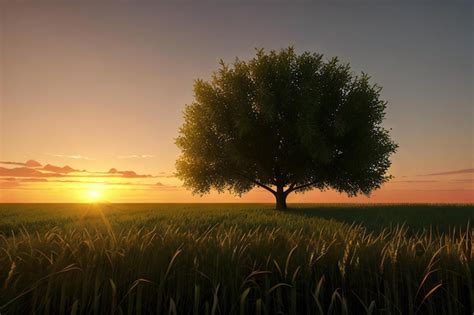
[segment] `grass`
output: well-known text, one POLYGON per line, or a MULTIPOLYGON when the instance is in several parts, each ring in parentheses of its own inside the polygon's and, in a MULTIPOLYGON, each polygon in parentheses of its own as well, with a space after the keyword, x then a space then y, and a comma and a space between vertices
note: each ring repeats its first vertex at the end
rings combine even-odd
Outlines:
POLYGON ((474 218, 474 206, 382 205, 366 206, 344 205, 298 205, 286 212, 273 211, 270 205, 248 204, 108 204, 103 205, 63 204, 39 204, 9 205, 0 205, 0 312, 8 314, 32 313, 111 314, 116 313, 209 314, 470 314, 474 309, 474 231, 470 224, 474 218))

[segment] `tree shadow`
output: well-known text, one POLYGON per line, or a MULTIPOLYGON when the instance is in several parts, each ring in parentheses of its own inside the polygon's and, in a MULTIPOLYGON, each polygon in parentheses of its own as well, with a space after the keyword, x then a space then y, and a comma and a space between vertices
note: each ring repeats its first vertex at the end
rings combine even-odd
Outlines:
POLYGON ((414 232, 432 229, 441 233, 450 232, 455 228, 465 230, 468 228, 468 222, 474 222, 474 205, 449 205, 427 204, 395 204, 397 205, 383 204, 364 205, 352 204, 310 205, 298 204, 292 204, 287 211, 288 214, 330 219, 349 224, 361 224, 370 231, 379 231, 386 228, 404 224, 410 231, 414 232))

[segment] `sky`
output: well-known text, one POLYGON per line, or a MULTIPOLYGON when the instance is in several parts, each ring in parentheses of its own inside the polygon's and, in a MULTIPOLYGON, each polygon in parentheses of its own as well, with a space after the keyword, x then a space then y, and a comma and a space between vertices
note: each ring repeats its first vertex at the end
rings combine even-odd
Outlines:
POLYGON ((290 195, 288 202, 474 202, 473 84, 474 80, 474 4, 468 1, 342 1, 319 3, 274 1, 238 2, 100 2, 79 1, 73 4, 63 2, 3 1, 0 7, 0 202, 82 202, 94 199, 113 202, 273 202, 273 196, 257 188, 240 198, 227 194, 192 195, 173 174, 179 151, 174 142, 183 121, 182 114, 185 105, 194 101, 192 88, 195 78, 209 79, 221 59, 231 63, 236 56, 245 60, 255 55, 255 48, 280 49, 293 45, 297 52, 308 51, 322 53, 328 57, 338 56, 341 61, 350 63, 355 73, 365 72, 383 88, 382 96, 388 103, 385 126, 399 145, 389 172, 394 178, 370 196, 353 198, 331 191, 290 195))

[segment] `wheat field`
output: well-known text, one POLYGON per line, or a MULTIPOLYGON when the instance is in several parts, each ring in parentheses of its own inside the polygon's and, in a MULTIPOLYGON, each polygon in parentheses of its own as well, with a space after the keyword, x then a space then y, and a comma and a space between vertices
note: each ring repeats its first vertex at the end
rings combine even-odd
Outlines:
POLYGON ((474 218, 474 206, 405 205, 292 205, 293 209, 284 212, 274 211, 270 205, 248 204, 2 204, 0 210, 0 314, 7 314, 347 314, 471 314, 474 309, 474 231, 470 223, 474 218))

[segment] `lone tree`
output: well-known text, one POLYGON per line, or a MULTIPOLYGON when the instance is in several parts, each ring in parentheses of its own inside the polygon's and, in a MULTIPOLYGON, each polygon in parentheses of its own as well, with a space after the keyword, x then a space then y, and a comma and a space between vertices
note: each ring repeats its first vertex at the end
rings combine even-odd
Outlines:
POLYGON ((386 102, 380 99, 381 88, 369 82, 369 77, 363 73, 359 76, 353 75, 349 65, 340 63, 336 57, 326 61, 322 55, 306 52, 298 56, 292 47, 267 53, 263 49, 257 50, 256 56, 248 61, 236 60, 231 66, 222 62, 210 81, 196 80, 194 85, 195 101, 185 107, 183 124, 176 142, 182 153, 176 163, 178 177, 197 194, 208 193, 212 187, 220 192, 227 190, 240 195, 259 185, 276 196, 276 209, 286 209, 286 198, 292 192, 309 190, 315 188, 322 190, 330 188, 354 196, 361 193, 368 195, 391 177, 385 174, 390 165, 389 156, 396 151, 397 145, 390 139, 388 131, 381 126, 385 114, 386 102))

